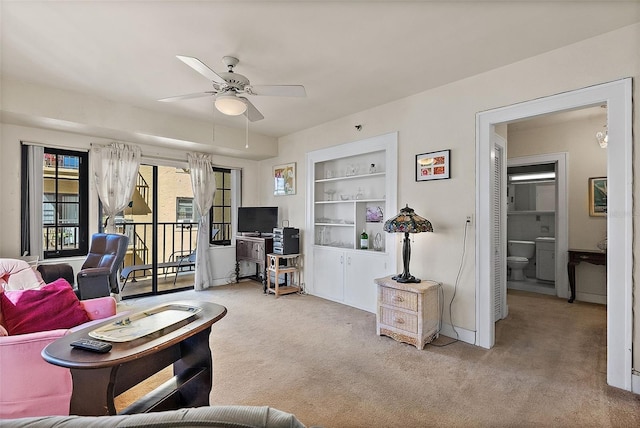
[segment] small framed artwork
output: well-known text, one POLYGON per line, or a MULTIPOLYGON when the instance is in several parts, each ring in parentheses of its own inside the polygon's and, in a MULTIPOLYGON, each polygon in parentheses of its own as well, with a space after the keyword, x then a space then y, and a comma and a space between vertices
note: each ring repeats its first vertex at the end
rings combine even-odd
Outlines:
POLYGON ((294 195, 296 192, 296 162, 283 165, 278 165, 273 167, 274 185, 274 195, 278 196, 287 195, 294 195))
POLYGON ((596 177, 594 178, 589 178, 589 216, 602 217, 607 215, 607 177, 596 177))
POLYGON ((443 179, 450 179, 450 150, 444 150, 442 151, 427 153, 416 155, 416 181, 425 181, 443 179))

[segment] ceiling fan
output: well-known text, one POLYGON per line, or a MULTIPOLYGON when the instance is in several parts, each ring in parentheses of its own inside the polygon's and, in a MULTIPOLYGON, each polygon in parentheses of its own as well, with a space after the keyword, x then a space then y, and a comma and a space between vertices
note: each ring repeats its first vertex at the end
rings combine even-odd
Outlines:
POLYGON ((224 56, 221 61, 228 67, 228 72, 217 73, 197 58, 177 55, 179 59, 212 82, 213 90, 165 98, 158 100, 164 102, 170 102, 208 96, 215 96, 215 107, 224 114, 233 116, 245 114, 249 121, 254 122, 265 118, 245 96, 272 96, 295 97, 306 97, 306 92, 304 86, 298 85, 251 85, 249 80, 244 76, 232 71, 239 61, 236 57, 224 56))

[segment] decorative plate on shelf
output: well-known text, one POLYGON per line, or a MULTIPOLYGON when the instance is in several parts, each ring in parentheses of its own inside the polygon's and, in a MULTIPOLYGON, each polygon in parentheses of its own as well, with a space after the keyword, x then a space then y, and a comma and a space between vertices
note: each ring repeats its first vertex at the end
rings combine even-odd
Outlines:
POLYGON ((374 208, 372 207, 367 207, 366 216, 366 221, 369 222, 382 222, 383 218, 383 212, 382 208, 379 206, 374 208))

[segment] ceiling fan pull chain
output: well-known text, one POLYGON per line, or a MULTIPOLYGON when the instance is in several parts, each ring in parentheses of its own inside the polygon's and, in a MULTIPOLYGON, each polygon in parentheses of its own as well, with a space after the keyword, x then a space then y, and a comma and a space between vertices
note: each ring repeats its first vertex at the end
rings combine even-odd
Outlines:
POLYGON ((216 104, 212 103, 213 110, 212 115, 212 142, 215 142, 215 112, 216 110, 215 105, 216 104))
POLYGON ((248 114, 245 114, 246 120, 245 134, 245 138, 246 142, 245 147, 247 150, 249 147, 249 131, 248 133, 249 121, 248 114))

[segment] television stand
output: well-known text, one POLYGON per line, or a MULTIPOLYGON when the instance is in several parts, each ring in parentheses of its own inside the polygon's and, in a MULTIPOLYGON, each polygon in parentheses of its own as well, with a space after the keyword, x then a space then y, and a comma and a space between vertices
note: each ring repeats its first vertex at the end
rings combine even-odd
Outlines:
POLYGON ((263 285, 266 283, 268 262, 267 255, 273 252, 273 237, 251 236, 244 235, 242 236, 236 236, 236 265, 235 269, 236 277, 236 282, 244 278, 249 278, 254 279, 263 283, 263 285), (256 271, 255 275, 244 276, 240 277, 240 261, 246 261, 256 264, 256 271))

